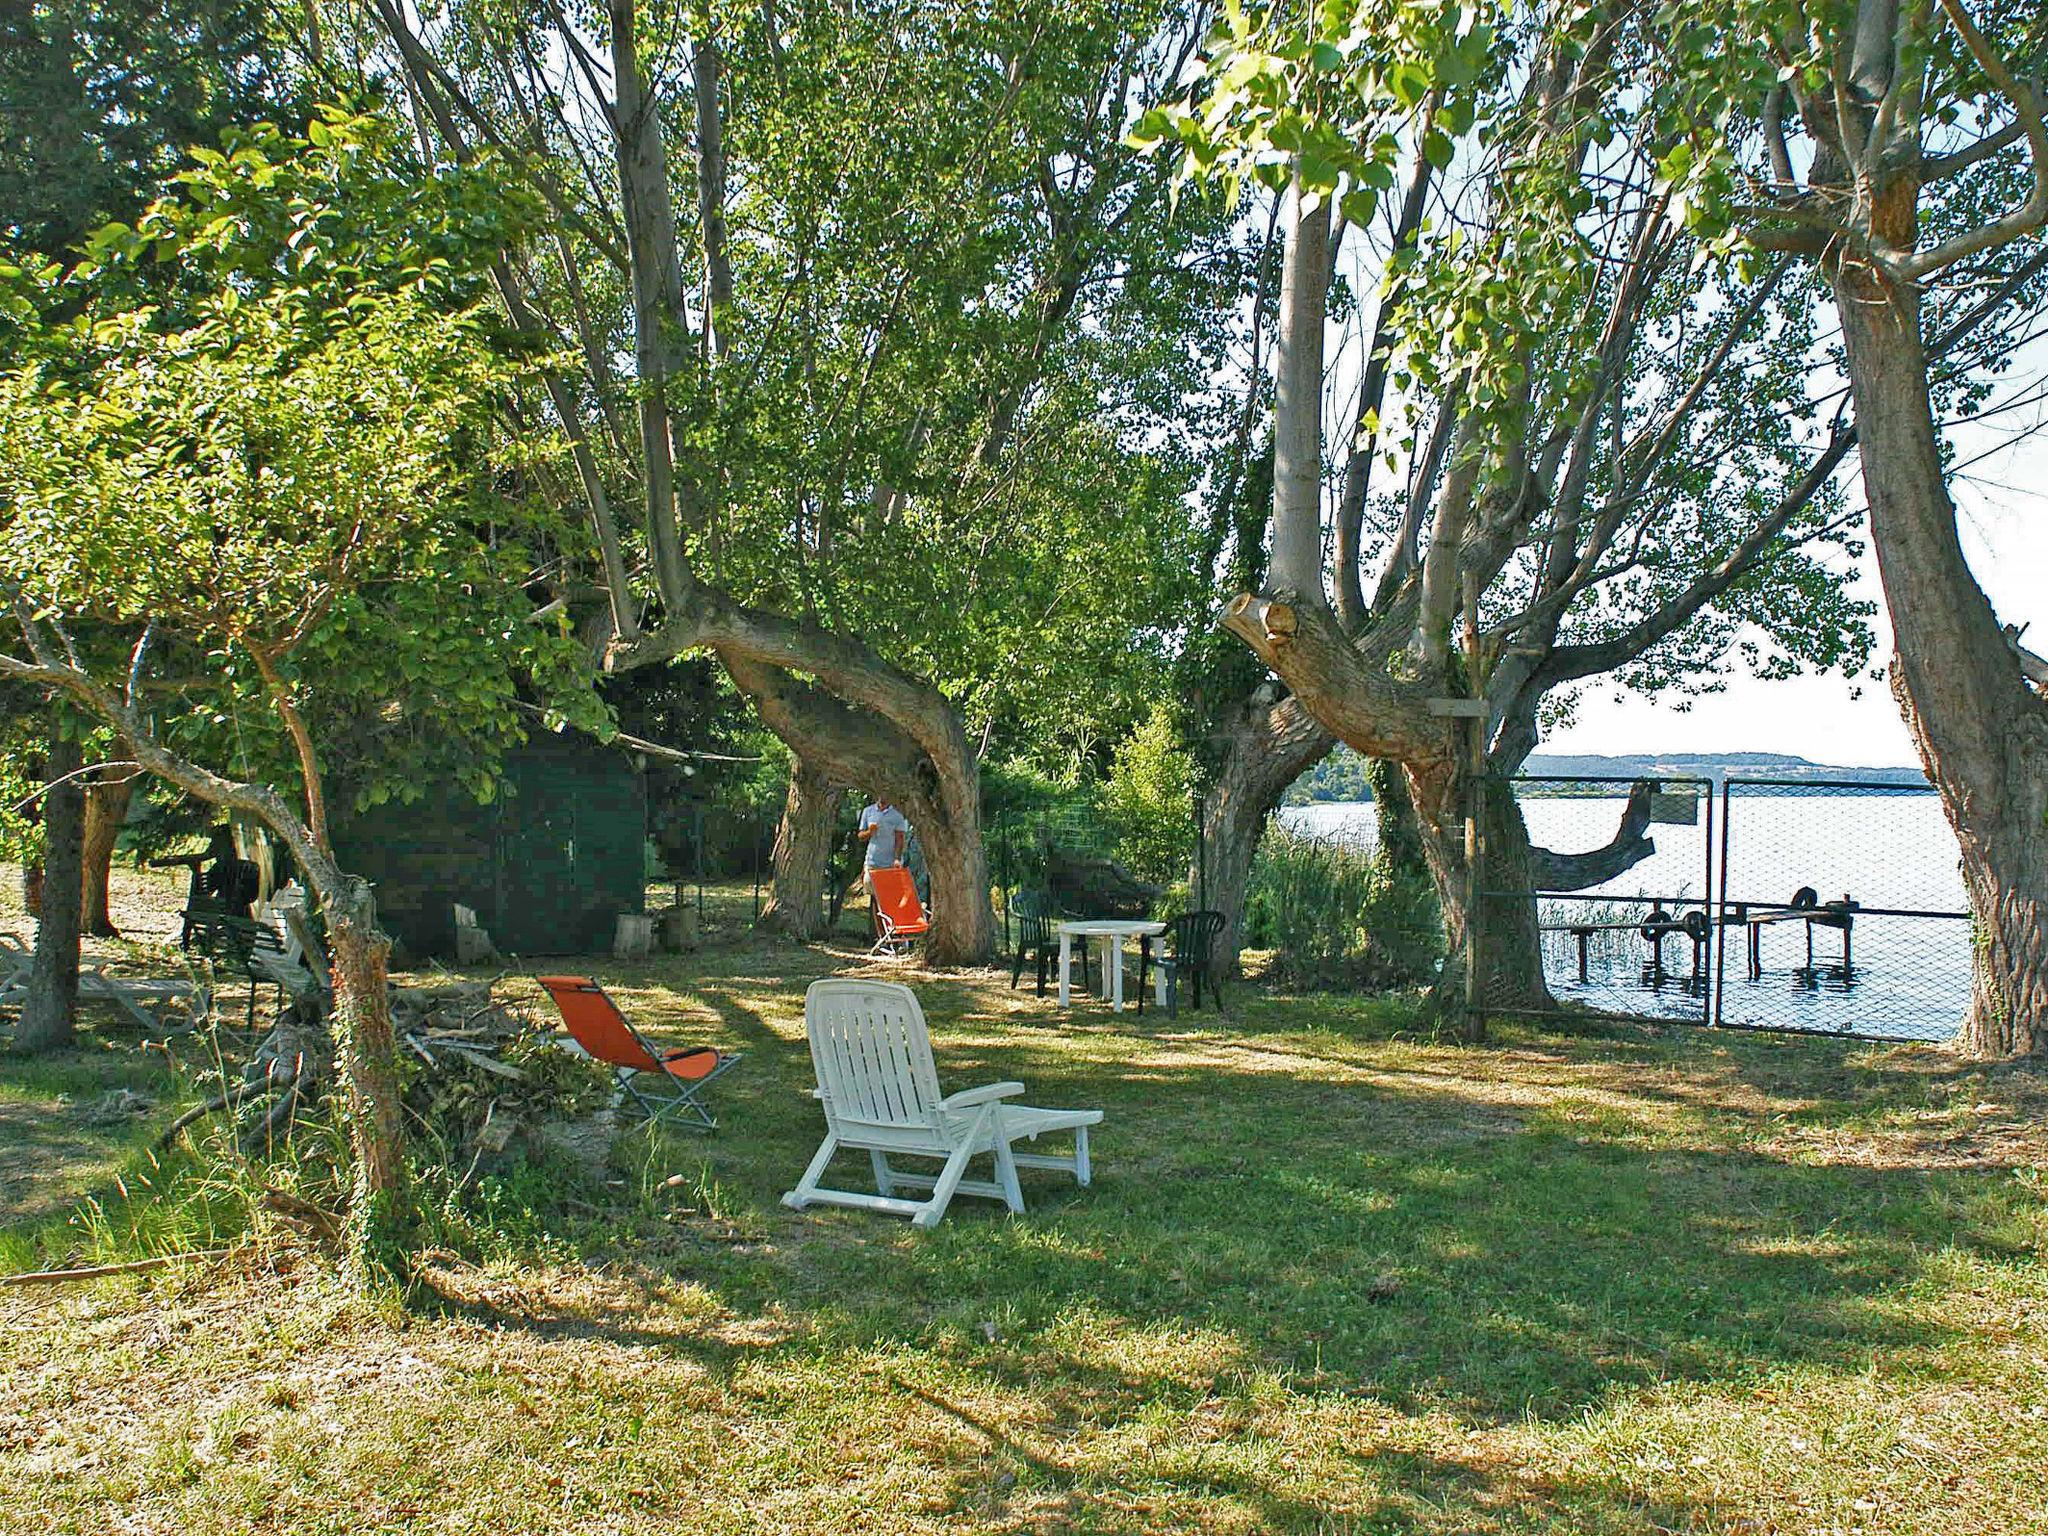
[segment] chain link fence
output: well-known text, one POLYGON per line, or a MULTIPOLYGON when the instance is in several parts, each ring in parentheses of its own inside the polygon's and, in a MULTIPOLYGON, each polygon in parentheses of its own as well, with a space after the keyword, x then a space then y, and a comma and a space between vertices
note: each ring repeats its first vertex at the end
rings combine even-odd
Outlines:
POLYGON ((1970 1002, 1972 970, 1970 927, 1958 845, 1936 794, 1878 782, 1826 783, 1756 778, 1728 781, 1722 792, 1716 1021, 1724 1026, 1929 1041, 1951 1039, 1970 1002))
POLYGON ((1513 860, 1490 850, 1482 906, 1482 939, 1496 960, 1481 1002, 1491 1012, 1543 1012, 1523 969, 1532 914, 1544 988, 1555 1005, 1697 1024, 1890 1040, 1947 1041, 1970 1004, 1970 927, 1956 844, 1936 795, 1897 782, 1821 781, 1761 777, 1626 779, 1524 777, 1513 781, 1515 798, 1535 848, 1574 857, 1603 877, 1569 893, 1544 889, 1542 854, 1518 880, 1513 860))
POLYGON ((1527 954, 1531 919, 1544 988, 1554 1000, 1600 1011, 1703 1024, 1709 1022, 1712 997, 1712 901, 1716 806, 1709 780, 1685 778, 1523 776, 1511 784, 1533 850, 1529 866, 1519 869, 1503 849, 1489 849, 1483 869, 1482 942, 1495 958, 1483 1002, 1492 1011, 1528 1011, 1536 991, 1527 954), (1545 889, 1564 882, 1576 889, 1545 889))

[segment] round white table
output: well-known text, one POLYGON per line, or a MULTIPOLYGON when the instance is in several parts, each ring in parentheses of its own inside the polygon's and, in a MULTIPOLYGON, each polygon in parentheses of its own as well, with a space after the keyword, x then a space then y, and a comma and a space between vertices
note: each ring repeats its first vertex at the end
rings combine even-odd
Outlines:
MULTIPOLYGON (((1113 919, 1072 919, 1059 921, 1054 928, 1060 939, 1059 976, 1059 1002, 1062 1007, 1070 1007, 1070 972, 1075 938, 1096 941, 1100 960, 1102 997, 1111 1002, 1114 1012, 1125 1007, 1122 960, 1125 939, 1158 937, 1166 932, 1168 925, 1161 921, 1113 919)), ((1166 1002, 1166 973, 1162 967, 1155 979, 1156 1001, 1162 1007, 1166 1002)))

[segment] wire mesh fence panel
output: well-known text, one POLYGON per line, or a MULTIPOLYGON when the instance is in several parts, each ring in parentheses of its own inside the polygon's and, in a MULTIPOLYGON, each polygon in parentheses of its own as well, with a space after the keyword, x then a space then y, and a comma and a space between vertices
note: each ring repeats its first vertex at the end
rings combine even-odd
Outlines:
POLYGON ((1959 849, 1936 794, 1899 784, 1730 778, 1722 793, 1716 1020, 1725 1026, 1941 1042, 1953 1037, 1970 1001, 1972 953, 1959 849))
POLYGON ((1511 786, 1533 853, 1526 866, 1504 845, 1487 849, 1481 926, 1483 944, 1493 960, 1483 1006, 1502 1011, 1541 1011, 1546 1003, 1620 1014, 1705 1023, 1713 994, 1712 902, 1716 807, 1710 783, 1704 779, 1523 776, 1511 786), (1522 972, 1540 968, 1542 987, 1522 972))

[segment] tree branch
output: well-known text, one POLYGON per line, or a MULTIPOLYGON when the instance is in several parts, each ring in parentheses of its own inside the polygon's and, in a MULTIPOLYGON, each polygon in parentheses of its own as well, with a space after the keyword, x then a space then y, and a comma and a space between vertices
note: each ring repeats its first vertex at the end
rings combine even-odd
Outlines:
MULTIPOLYGON (((1339 621, 1349 633, 1359 633, 1371 617, 1362 588, 1361 538, 1388 372, 1388 328, 1395 297, 1390 291, 1380 304, 1375 316, 1337 511, 1334 562, 1335 602, 1339 621)), ((1389 262, 1417 240, 1434 169, 1422 147, 1424 137, 1431 131, 1444 92, 1440 86, 1432 89, 1422 112, 1408 186, 1392 232, 1389 262)))
POLYGON ((1647 781, 1638 781, 1632 788, 1614 836, 1602 848, 1564 855, 1533 844, 1530 850, 1532 889, 1544 892, 1576 892, 1612 880, 1655 853, 1655 844, 1645 833, 1650 821, 1654 785, 1647 781))
POLYGON ((1823 488, 1857 439, 1854 427, 1837 428, 1828 445, 1775 510, 1711 570, 1696 578, 1683 592, 1618 635, 1605 641, 1557 648, 1537 669, 1533 678, 1543 687, 1607 672, 1639 656, 1683 626, 1732 585, 1823 488))
POLYGON ((2031 87, 2018 80, 1977 28, 1958 0, 1936 0, 1989 80, 2013 102, 2017 120, 2029 144, 2032 179, 2031 195, 2021 207, 1990 224, 1977 227, 1923 252, 1908 255, 1894 262, 1902 276, 1914 282, 1980 251, 2007 244, 2048 225, 2048 127, 2044 127, 2039 101, 2031 87))

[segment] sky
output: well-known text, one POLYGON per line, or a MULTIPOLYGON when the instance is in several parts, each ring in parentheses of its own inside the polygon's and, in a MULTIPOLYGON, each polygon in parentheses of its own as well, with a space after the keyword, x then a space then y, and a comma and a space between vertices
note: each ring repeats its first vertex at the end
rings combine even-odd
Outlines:
MULTIPOLYGON (((1736 669, 1723 693, 1693 700, 1687 710, 1602 687, 1584 695, 1573 724, 1546 737, 1540 751, 1595 754, 1749 751, 1781 752, 1828 764, 1857 767, 1918 766, 1919 758, 1886 682, 1865 676, 1853 682, 1836 675, 1764 683, 1736 669)), ((2048 655, 2048 432, 2048 411, 2038 403, 1956 431, 1958 473, 1954 488, 1966 554, 2002 622, 2028 626, 2029 648, 2048 655)), ((1890 636, 1873 558, 1866 552, 1857 572, 1856 594, 1877 603, 1875 665, 1882 667, 1890 654, 1890 636)))

